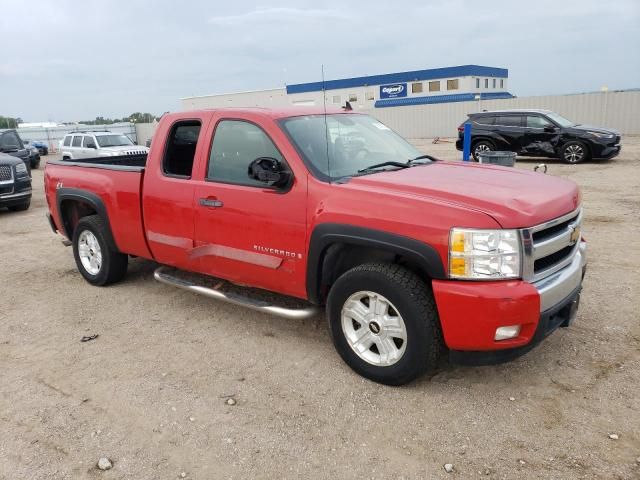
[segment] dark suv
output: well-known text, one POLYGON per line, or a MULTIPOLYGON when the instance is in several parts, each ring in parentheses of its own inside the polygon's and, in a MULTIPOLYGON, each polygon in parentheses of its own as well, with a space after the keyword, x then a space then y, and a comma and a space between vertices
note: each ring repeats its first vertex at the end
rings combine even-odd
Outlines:
MULTIPOLYGON (((553 112, 546 110, 504 110, 469 114, 469 120, 472 125, 471 134, 472 138, 471 149, 474 159, 478 160, 478 156, 482 151, 495 150, 509 150, 525 156, 541 156, 560 159, 568 163, 575 164, 590 159, 611 159, 620 153, 620 134, 614 130, 577 124, 553 112)), ((457 150, 463 150, 464 122, 458 129, 457 150)))
POLYGON ((29 172, 31 171, 31 161, 29 149, 26 149, 16 130, 12 129, 2 129, 0 132, 0 153, 5 153, 21 159, 27 167, 29 172))
POLYGON ((32 195, 31 180, 26 165, 22 159, 2 153, 0 153, 0 208, 7 207, 13 211, 23 211, 28 209, 30 205, 32 195))

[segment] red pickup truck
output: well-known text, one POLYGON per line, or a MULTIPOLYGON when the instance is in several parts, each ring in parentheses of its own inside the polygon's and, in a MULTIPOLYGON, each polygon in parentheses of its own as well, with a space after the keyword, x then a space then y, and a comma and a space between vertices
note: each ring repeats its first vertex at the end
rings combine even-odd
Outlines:
POLYGON ((400 385, 435 367, 439 356, 446 352, 454 363, 485 364, 510 360, 531 349, 556 328, 569 325, 575 316, 586 265, 586 245, 581 236, 582 211, 580 189, 569 180, 513 168, 440 161, 422 154, 393 131, 370 116, 348 111, 327 111, 302 107, 285 109, 221 109, 168 114, 161 119, 148 155, 47 162, 45 184, 51 228, 70 239, 79 271, 92 285, 106 285, 123 279, 129 256, 151 259, 163 265, 154 275, 160 281, 247 307, 292 318, 305 318, 325 306, 334 345, 345 362, 359 374, 382 383, 400 385), (229 293, 195 280, 184 271, 212 276, 249 288, 229 293), (277 302, 252 294, 263 290, 279 293, 277 302))

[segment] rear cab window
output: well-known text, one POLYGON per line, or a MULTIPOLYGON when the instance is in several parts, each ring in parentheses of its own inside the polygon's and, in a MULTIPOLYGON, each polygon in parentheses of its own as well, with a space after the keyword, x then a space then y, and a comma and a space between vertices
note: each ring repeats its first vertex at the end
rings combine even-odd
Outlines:
POLYGON ((196 148, 200 134, 201 124, 200 120, 185 120, 176 122, 171 128, 165 148, 163 160, 163 173, 167 176, 182 178, 186 179, 191 178, 194 164, 196 148))
POLYGON ((75 147, 80 147, 81 145, 82 140, 82 136, 78 135, 73 137, 72 146, 75 147))
POLYGON ((66 136, 64 139, 64 141, 63 145, 68 147, 69 146, 71 145, 71 141, 72 137, 70 136, 66 136))

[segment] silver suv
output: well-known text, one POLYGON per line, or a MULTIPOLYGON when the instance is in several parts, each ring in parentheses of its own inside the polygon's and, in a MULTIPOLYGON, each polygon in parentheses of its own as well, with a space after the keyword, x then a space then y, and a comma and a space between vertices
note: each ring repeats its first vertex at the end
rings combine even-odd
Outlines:
POLYGON ((92 131, 90 132, 73 132, 65 136, 63 140, 61 149, 62 153, 62 158, 66 160, 88 158, 106 156, 131 155, 148 154, 149 148, 143 146, 135 145, 127 135, 106 131, 92 131))

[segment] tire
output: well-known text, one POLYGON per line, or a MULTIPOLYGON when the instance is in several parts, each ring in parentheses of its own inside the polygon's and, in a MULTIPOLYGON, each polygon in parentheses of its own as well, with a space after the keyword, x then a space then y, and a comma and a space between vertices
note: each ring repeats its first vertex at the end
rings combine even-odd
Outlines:
POLYGON ((588 149, 584 143, 577 141, 571 141, 564 144, 560 152, 560 160, 566 163, 571 164, 577 164, 585 161, 589 159, 589 153, 588 149))
POLYGON ((25 202, 21 204, 9 207, 9 210, 15 212, 25 211, 29 209, 31 200, 30 199, 25 202))
POLYGON ((105 236, 106 229, 102 220, 97 214, 81 218, 74 231, 72 243, 74 256, 78 269, 84 278, 91 284, 97 286, 103 286, 120 281, 126 275, 128 260, 128 256, 110 248, 105 236))
POLYGON ((399 265, 379 263, 370 263, 355 267, 339 277, 330 290, 327 305, 327 316, 335 348, 345 362, 356 372, 364 377, 379 383, 396 386, 406 384, 425 372, 435 370, 443 343, 438 313, 430 287, 415 274, 399 265), (367 312, 375 300, 382 305, 386 315, 369 317, 362 316, 361 324, 349 314, 356 311, 367 312), (367 339, 359 347, 353 346, 355 338, 363 339, 367 339), (402 332, 404 327, 404 341, 401 334, 395 333, 391 336, 388 332, 402 332), (360 347, 360 353, 355 352, 360 347))
POLYGON ((473 144, 471 149, 472 155, 475 161, 479 163, 479 155, 480 151, 491 151, 495 150, 495 146, 492 142, 485 140, 480 140, 473 144))
POLYGON ((37 169, 39 168, 40 160, 31 162, 31 169, 37 169))

